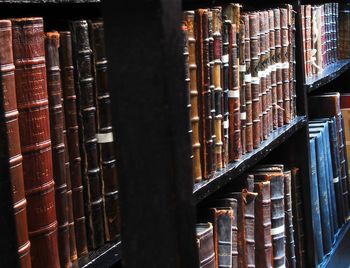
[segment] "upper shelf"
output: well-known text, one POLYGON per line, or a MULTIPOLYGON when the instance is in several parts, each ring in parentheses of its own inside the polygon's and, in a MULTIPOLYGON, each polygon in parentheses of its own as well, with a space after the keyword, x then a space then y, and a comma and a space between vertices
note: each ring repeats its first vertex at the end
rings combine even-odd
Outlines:
POLYGON ((322 72, 318 74, 307 78, 306 80, 305 87, 308 93, 309 93, 326 84, 335 79, 350 68, 350 59, 345 59, 347 60, 339 60, 336 62, 329 65, 324 68, 323 72, 322 72))
POLYGON ((254 150, 253 152, 245 154, 240 161, 231 163, 225 168, 222 170, 217 172, 212 179, 208 180, 204 180, 200 182, 195 184, 193 192, 195 200, 195 202, 199 202, 219 189, 230 181, 234 178, 241 174, 248 169, 256 164, 275 148, 279 145, 285 141, 290 137, 297 131, 307 124, 306 116, 298 116, 289 124, 279 128, 274 131, 270 134, 269 138, 261 143, 260 147, 254 150))

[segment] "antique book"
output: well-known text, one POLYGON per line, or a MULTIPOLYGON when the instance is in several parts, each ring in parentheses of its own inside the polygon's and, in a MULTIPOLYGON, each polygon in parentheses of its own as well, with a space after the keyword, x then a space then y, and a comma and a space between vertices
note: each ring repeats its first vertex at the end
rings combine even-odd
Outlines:
POLYGON ((280 10, 281 9, 277 8, 273 10, 274 12, 274 16, 275 38, 275 58, 276 72, 276 76, 277 108, 277 121, 279 128, 281 125, 282 127, 284 122, 283 117, 283 90, 282 69, 282 49, 281 36, 282 38, 281 31, 281 21, 280 10))
POLYGON ((55 184, 55 198, 58 229, 58 244, 60 263, 61 267, 69 267, 72 265, 70 257, 68 216, 67 203, 67 187, 66 178, 65 155, 65 148, 63 132, 63 121, 62 92, 60 72, 59 61, 59 53, 58 49, 60 36, 58 32, 52 31, 54 32, 47 32, 45 38, 45 50, 47 79, 47 86, 49 105, 52 154, 53 168, 53 176, 55 184))
POLYGON ((265 41, 264 24, 265 20, 264 17, 264 13, 264 11, 257 12, 257 18, 259 27, 258 28, 258 56, 259 59, 258 64, 258 68, 259 90, 259 111, 260 139, 260 143, 263 139, 264 135, 264 131, 266 131, 266 115, 265 111, 266 101, 266 85, 265 62, 265 58, 266 54, 265 47, 265 41))
MULTIPOLYGON (((245 34, 245 44, 244 49, 245 61, 246 71, 244 76, 245 86, 246 84, 245 91, 245 101, 246 113, 242 115, 245 119, 246 126, 245 131, 245 149, 247 153, 253 151, 253 127, 252 104, 252 83, 251 64, 250 31, 250 19, 248 14, 243 14, 242 19, 244 24, 245 34)), ((241 120, 241 123, 245 122, 241 120)), ((244 146, 244 143, 241 144, 244 146)), ((242 132, 243 134, 243 127, 242 132)))
MULTIPOLYGON (((348 169, 349 171, 348 157, 346 148, 344 148, 346 143, 345 132, 343 131, 344 127, 344 119, 342 115, 341 114, 341 119, 340 117, 341 123, 341 129, 342 127, 341 136, 341 142, 343 145, 343 160, 344 164, 343 169, 345 169, 344 174, 345 172, 345 176, 343 179, 345 183, 346 180, 348 187, 348 192, 350 188, 349 176, 348 169)), ((348 221, 349 217, 349 215, 347 219, 348 221)), ((350 201, 349 199, 348 201, 350 201)))
POLYGON ((307 68, 307 59, 306 46, 305 39, 306 41, 305 34, 305 5, 300 5, 300 19, 301 23, 302 41, 303 57, 304 63, 303 61, 305 79, 306 78, 308 77, 307 68))
POLYGON ((78 257, 88 253, 87 244, 86 230, 84 206, 83 191, 81 168, 80 146, 79 139, 79 130, 77 114, 77 110, 74 75, 74 69, 72 55, 72 50, 71 33, 68 31, 60 31, 60 45, 59 49, 62 86, 64 100, 65 120, 67 131, 67 142, 69 155, 71 182, 73 211, 75 234, 77 253, 78 257))
MULTIPOLYGON (((99 21, 91 22, 90 40, 93 53, 93 58, 95 78, 95 90, 97 98, 96 107, 97 105, 97 142, 99 145, 100 167, 101 173, 104 213, 105 241, 114 241, 119 235, 119 219, 118 184, 117 171, 116 154, 114 148, 114 144, 111 107, 110 91, 107 82, 107 61, 104 40, 104 29, 103 22, 99 21)), ((191 130, 191 125, 189 127, 191 130)))
POLYGON ((73 54, 75 70, 75 86, 77 94, 79 134, 80 138, 80 147, 82 162, 81 161, 84 190, 85 213, 87 220, 87 241, 89 249, 94 249, 104 244, 104 227, 102 190, 99 163, 97 136, 95 96, 94 85, 94 79, 92 75, 92 53, 89 42, 88 29, 87 21, 83 20, 71 21, 72 38, 73 54))
POLYGON ((321 15, 321 41, 322 59, 322 68, 324 68, 327 64, 327 56, 326 51, 327 53, 326 46, 326 39, 325 22, 325 16, 324 11, 325 13, 324 5, 321 5, 320 9, 321 15))
MULTIPOLYGON (((345 145, 347 154, 349 157, 350 153, 350 94, 348 93, 341 93, 340 96, 340 103, 341 113, 344 120, 344 128, 343 130, 345 135, 346 141, 345 145)), ((348 169, 348 174, 350 174, 349 170, 348 169)))
POLYGON ((291 168, 291 175, 292 176, 291 183, 291 187, 292 209, 292 216, 294 232, 294 237, 296 256, 296 263, 297 267, 306 267, 306 255, 305 244, 304 221, 303 201, 302 194, 302 188, 299 168, 291 168))
POLYGON ((312 75, 312 69, 311 71, 312 61, 312 40, 311 31, 312 27, 311 20, 311 5, 305 5, 305 46, 306 60, 305 58, 306 64, 306 76, 308 76, 312 75))
POLYGON ((270 185, 270 181, 258 181, 254 183, 254 191, 258 194, 255 200, 255 206, 254 210, 255 216, 255 267, 272 267, 272 251, 271 228, 271 204, 270 185))
POLYGON ((188 34, 189 67, 190 87, 191 111, 192 142, 193 162, 194 181, 198 182, 202 179, 201 162, 201 149, 199 127, 198 101, 199 101, 198 89, 197 80, 197 74, 196 51, 196 39, 195 32, 194 11, 184 11, 184 17, 187 24, 188 34))
POLYGON ((31 262, 33 267, 59 267, 58 245, 57 238, 57 226, 54 185, 52 165, 52 156, 50 134, 49 112, 46 79, 45 52, 43 25, 43 19, 39 17, 34 17, 30 18, 21 18, 12 20, 13 55, 14 57, 17 105, 19 112, 19 128, 21 144, 21 150, 23 157, 23 169, 24 183, 27 202, 28 231, 31 244, 31 262))
POLYGON ((199 9, 195 11, 196 54, 198 91, 199 97, 199 127, 201 150, 202 176, 204 179, 208 179, 211 175, 214 168, 212 164, 213 162, 213 144, 212 135, 213 131, 212 127, 211 102, 211 92, 209 86, 210 71, 209 66, 209 53, 208 10, 204 9, 199 9))
POLYGON ((249 24, 250 30, 249 28, 250 38, 250 57, 251 63, 250 61, 251 79, 251 90, 252 112, 252 124, 253 148, 257 148, 260 144, 260 134, 261 128, 259 113, 260 115, 260 103, 259 99, 260 91, 260 86, 258 74, 259 74, 259 55, 260 51, 259 42, 259 13, 255 12, 249 14, 249 24))
POLYGON ((214 246, 213 237, 213 227, 212 223, 208 222, 209 223, 200 223, 196 224, 196 236, 198 248, 199 256, 200 268, 212 268, 216 267, 214 246))
POLYGON ((269 13, 268 11, 264 11, 264 25, 265 43, 266 59, 265 63, 266 85, 266 105, 265 110, 267 118, 266 121, 267 126, 266 127, 266 136, 263 138, 267 139, 267 138, 273 129, 272 120, 272 95, 271 74, 271 65, 270 44, 270 39, 269 18, 269 13))
POLYGON ((274 15, 274 10, 271 9, 267 12, 269 12, 269 30, 270 52, 270 59, 271 81, 271 92, 272 114, 272 126, 275 130, 278 126, 278 117, 277 96, 277 90, 276 69, 276 64, 275 43, 275 36, 274 15))
POLYGON ((350 57, 350 3, 341 3, 339 7, 339 21, 341 21, 341 23, 339 23, 339 27, 338 32, 339 30, 338 47, 338 58, 341 59, 346 59, 350 57))
POLYGON ((19 262, 21 267, 31 267, 30 248, 30 242, 28 237, 27 218, 27 202, 25 197, 25 193, 23 171, 23 157, 21 153, 21 146, 19 124, 19 113, 17 107, 15 77, 15 70, 12 45, 12 37, 11 20, 0 20, 0 63, 3 104, 5 124, 8 142, 9 166, 9 171, 12 188, 13 208, 14 212, 17 235, 18 250, 19 262))
POLYGON ((289 40, 290 44, 289 49, 289 76, 290 98, 290 105, 291 119, 295 118, 297 116, 296 105, 296 97, 297 99, 296 90, 296 42, 295 38, 296 34, 296 11, 294 11, 292 6, 288 4, 289 10, 289 40))
POLYGON ((284 194, 285 216, 285 222, 286 244, 285 243, 286 250, 286 263, 289 264, 285 266, 292 268, 296 268, 296 256, 295 252, 294 229, 293 221, 292 202, 292 196, 291 198, 292 192, 291 182, 292 180, 292 174, 291 170, 287 170, 285 171, 284 172, 284 194))
MULTIPOLYGON (((246 35, 245 37, 246 30, 246 26, 243 19, 241 17, 239 24, 239 32, 238 39, 237 43, 239 48, 238 52, 239 62, 239 88, 240 96, 239 94, 240 115, 238 119, 237 128, 240 129, 240 145, 242 154, 246 154, 246 82, 245 77, 247 70, 246 60, 245 55, 245 47, 246 35)), ((238 130, 236 134, 238 135, 238 130)), ((237 141, 239 138, 237 136, 237 141)))

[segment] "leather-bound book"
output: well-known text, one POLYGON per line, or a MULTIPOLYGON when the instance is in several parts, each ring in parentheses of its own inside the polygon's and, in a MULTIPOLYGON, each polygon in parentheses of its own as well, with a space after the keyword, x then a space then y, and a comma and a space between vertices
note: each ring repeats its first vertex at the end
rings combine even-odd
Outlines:
POLYGON ((79 125, 81 150, 82 164, 82 172, 84 191, 85 214, 87 218, 87 238, 88 248, 93 249, 98 247, 104 244, 104 228, 103 207, 102 188, 100 174, 98 150, 97 138, 96 113, 94 85, 94 79, 92 75, 92 53, 89 42, 88 29, 88 25, 85 19, 71 22, 73 52, 75 71, 75 82, 78 104, 78 121, 79 125))
POLYGON ((304 64, 304 74, 306 79, 308 75, 307 72, 307 67, 306 60, 307 62, 306 52, 305 35, 305 5, 300 5, 301 28, 302 36, 302 44, 304 64))
POLYGON ((216 169, 219 170, 223 168, 223 133, 222 129, 223 125, 223 115, 222 113, 223 107, 222 103, 223 101, 222 76, 221 70, 222 68, 222 36, 221 32, 222 26, 222 14, 221 9, 217 8, 212 8, 213 40, 214 69, 213 80, 214 89, 215 117, 215 143, 215 151, 216 165, 216 169))
MULTIPOLYGON (((90 23, 91 33, 91 39, 90 39, 93 55, 95 78, 95 89, 97 97, 97 132, 97 141, 99 145, 101 178, 103 187, 103 197, 105 232, 105 237, 106 241, 113 241, 119 236, 119 215, 118 188, 117 167, 114 146, 112 119, 110 92, 107 82, 107 63, 104 39, 104 29, 103 22, 98 21, 90 23)), ((189 116, 190 114, 191 106, 189 94, 190 94, 188 89, 188 102, 189 116)), ((189 124, 189 134, 193 133, 189 124)), ((186 81, 189 82, 189 76, 186 81)))
POLYGON ((269 12, 269 30, 270 52, 270 58, 271 80, 271 91, 272 113, 272 126, 275 130, 278 126, 278 117, 277 96, 277 88, 276 73, 276 69, 275 38, 274 16, 274 10, 270 9, 272 10, 267 11, 269 12))
POLYGON ((265 63, 266 83, 266 107, 265 112, 266 110, 267 121, 266 138, 268 137, 273 128, 272 123, 272 96, 271 75, 271 66, 270 45, 270 41, 269 20, 269 13, 268 11, 264 11, 264 25, 265 43, 266 59, 265 63))
MULTIPOLYGON (((245 139, 245 148, 247 153, 253 151, 253 127, 252 104, 252 82, 251 65, 250 30, 250 20, 248 14, 243 14, 242 19, 244 23, 245 35, 245 44, 244 49, 245 61, 246 71, 244 77, 246 87, 245 94, 245 99, 246 109, 245 120, 246 124, 245 133, 246 134, 245 139)), ((244 143, 241 144, 244 146, 244 143)))
POLYGON ((261 126, 259 117, 260 111, 260 101, 259 97, 260 93, 260 86, 258 74, 259 74, 259 60, 260 62, 259 55, 260 51, 259 44, 259 13, 249 13, 250 50, 251 66, 250 65, 251 71, 251 89, 252 111, 252 124, 253 148, 257 148, 260 144, 260 130, 261 132, 260 126, 261 126))
POLYGON ((295 57, 296 53, 296 44, 295 37, 296 33, 295 16, 296 13, 293 9, 291 5, 288 5, 289 9, 289 44, 290 42, 289 51, 289 77, 290 99, 290 105, 291 119, 295 118, 297 114, 296 107, 296 61, 295 57))
POLYGON ((10 177, 12 188, 13 207, 14 211, 17 234, 18 253, 20 260, 20 267, 31 267, 30 248, 30 242, 28 237, 27 220, 27 202, 25 196, 23 170, 21 148, 20 134, 18 117, 19 113, 17 107, 15 77, 15 69, 13 55, 11 21, 9 20, 0 20, 0 63, 2 90, 4 103, 3 103, 6 133, 7 132, 9 159, 10 177))
POLYGON ((278 121, 277 122, 279 127, 283 125, 284 121, 283 120, 283 91, 282 70, 282 49, 281 36, 282 38, 281 31, 281 22, 280 9, 277 8, 273 10, 274 12, 274 16, 275 38, 275 55, 276 73, 277 103, 277 117, 278 121))
POLYGON ((59 261, 57 235, 57 226, 54 185, 52 165, 52 158, 48 101, 46 78, 45 51, 43 25, 43 19, 39 17, 12 19, 13 57, 14 55, 16 90, 17 102, 19 113, 19 125, 21 145, 21 150, 23 157, 23 172, 27 205, 28 229, 29 237, 31 244, 31 261, 33 267, 59 267, 59 261))
POLYGON ((201 162, 201 149, 199 127, 198 100, 199 102, 197 79, 197 74, 196 51, 196 41, 194 19, 194 11, 184 11, 184 18, 187 24, 188 41, 189 63, 190 92, 191 108, 191 115, 192 139, 193 165, 193 169, 194 181, 198 182, 202 179, 201 162))
POLYGON ((266 111, 267 107, 267 86, 266 71, 267 73, 266 64, 267 56, 266 37, 267 37, 265 33, 266 29, 265 28, 267 22, 263 11, 258 12, 259 24, 259 45, 260 49, 259 58, 259 69, 258 73, 260 88, 259 101, 259 105, 260 135, 260 141, 267 139, 267 115, 266 111))
POLYGON ((338 58, 341 59, 346 59, 350 57, 350 3, 341 3, 339 7, 339 21, 342 23, 339 23, 339 27, 338 31, 339 35, 338 44, 338 58))
POLYGON ((70 267, 72 264, 70 259, 69 236, 67 201, 67 187, 66 178, 65 155, 65 148, 63 132, 63 119, 64 121, 62 102, 62 92, 60 72, 59 61, 59 53, 58 49, 59 45, 59 32, 47 32, 45 39, 45 50, 47 79, 47 87, 49 104, 51 137, 52 149, 53 171, 53 175, 55 183, 55 194, 56 208, 58 227, 58 244, 60 263, 61 267, 70 267))
POLYGON ((312 74, 311 66, 312 58, 312 48, 311 23, 311 5, 305 5, 305 40, 306 60, 305 58, 306 64, 306 72, 307 76, 313 75, 312 74))
POLYGON ((326 38, 325 21, 325 10, 324 5, 321 5, 320 8, 321 16, 320 14, 321 20, 321 39, 322 57, 322 68, 324 68, 326 66, 327 62, 326 63, 327 59, 326 38))
POLYGON ((213 165, 213 145, 212 147, 213 142, 212 135, 213 131, 212 126, 211 103, 211 93, 209 85, 210 71, 209 66, 209 50, 208 15, 208 10, 204 9, 197 9, 195 13, 196 53, 197 71, 197 76, 199 99, 199 127, 201 150, 202 176, 204 179, 208 179, 212 173, 213 165))
POLYGON ((292 208, 291 185, 292 176, 291 174, 291 170, 286 170, 288 171, 284 171, 284 194, 285 216, 285 224, 286 240, 285 244, 286 250, 286 259, 287 267, 294 268, 296 268, 296 262, 295 247, 294 236, 293 215, 292 208))
POLYGON ((245 33, 246 32, 245 27, 244 21, 241 17, 239 29, 239 40, 238 38, 239 46, 239 82, 240 99, 239 97, 240 105, 240 125, 241 133, 240 131, 241 148, 242 154, 246 154, 246 84, 245 75, 247 71, 247 67, 245 59, 245 42, 246 38, 245 33))
POLYGON ((289 45, 288 30, 288 9, 286 8, 280 8, 281 30, 281 50, 282 72, 282 80, 283 102, 283 120, 285 124, 291 123, 290 122, 291 118, 290 113, 290 100, 289 77, 289 60, 288 49, 289 45))
POLYGON ((296 256, 296 263, 297 267, 305 267, 306 265, 305 237, 304 227, 304 215, 303 206, 302 191, 302 187, 300 179, 300 172, 299 168, 291 168, 291 175, 292 176, 291 183, 291 187, 292 209, 292 216, 294 231, 294 236, 296 256))
POLYGON ((196 224, 196 236, 198 248, 199 258, 200 264, 199 268, 214 268, 216 263, 215 260, 214 242, 213 239, 213 227, 212 223, 208 222, 209 223, 200 223, 196 224))
POLYGON ((272 267, 272 251, 271 228, 271 206, 270 185, 270 181, 259 181, 254 183, 254 190, 257 194, 255 201, 255 211, 254 209, 255 217, 255 263, 256 267, 272 267))
POLYGON ((78 257, 88 253, 87 244, 86 229, 84 208, 83 189, 81 169, 80 145, 79 140, 79 130, 77 114, 76 95, 75 91, 74 70, 72 56, 72 50, 71 33, 68 31, 62 31, 60 34, 60 45, 59 49, 60 57, 60 66, 61 70, 62 86, 64 101, 65 117, 67 132, 67 142, 69 154, 70 170, 71 179, 72 199, 76 245, 78 257))

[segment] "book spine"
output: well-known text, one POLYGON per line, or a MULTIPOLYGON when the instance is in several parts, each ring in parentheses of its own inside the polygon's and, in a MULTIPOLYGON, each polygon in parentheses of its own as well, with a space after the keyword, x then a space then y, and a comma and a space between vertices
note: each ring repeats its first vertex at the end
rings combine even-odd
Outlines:
POLYGON ((259 105, 260 135, 260 141, 267 139, 267 115, 266 111, 267 103, 267 95, 266 91, 267 87, 266 70, 266 40, 265 29, 266 19, 263 11, 258 13, 259 23, 259 45, 260 49, 259 60, 259 69, 258 74, 260 87, 259 100, 259 105))
POLYGON ((269 10, 269 28, 270 50, 270 58, 271 80, 271 91, 272 113, 272 126, 275 130, 278 126, 278 117, 277 96, 277 90, 276 69, 276 64, 275 43, 275 37, 274 16, 274 12, 273 10, 269 10))
POLYGON ((350 6, 348 5, 342 5, 338 13, 338 18, 341 23, 338 24, 338 38, 339 36, 338 43, 338 58, 341 59, 346 59, 350 57, 350 30, 349 32, 350 26, 350 6))
POLYGON ((64 100, 65 116, 67 131, 67 136, 69 155, 72 195, 72 199, 74 222, 76 246, 78 257, 79 257, 88 253, 87 244, 85 219, 83 190, 81 168, 80 145, 79 140, 79 128, 78 124, 77 111, 74 75, 74 71, 72 55, 72 43, 71 34, 68 30, 60 33, 60 46, 59 48, 62 85, 64 100))
POLYGON ((295 57, 296 53, 296 40, 295 42, 296 28, 295 23, 296 19, 295 18, 296 12, 290 6, 289 12, 290 16, 289 35, 289 40, 290 44, 289 51, 289 76, 290 98, 290 103, 291 119, 295 118, 297 116, 296 105, 296 97, 297 99, 296 92, 296 61, 295 57))
POLYGON ((305 5, 301 5, 300 8, 301 12, 300 17, 301 15, 301 22, 302 40, 303 57, 304 61, 303 63, 304 65, 304 75, 306 79, 308 77, 307 68, 307 61, 306 48, 305 27, 305 5))
POLYGON ((285 221, 286 243, 286 259, 287 267, 294 268, 296 268, 296 261, 295 248, 294 233, 293 218, 292 207, 291 186, 291 182, 292 178, 291 171, 289 170, 284 172, 284 189, 285 195, 284 193, 285 215, 285 221))
POLYGON ((251 62, 251 58, 250 30, 250 20, 249 15, 242 15, 245 28, 245 50, 244 50, 246 70, 244 77, 245 82, 246 86, 245 94, 246 116, 246 126, 245 130, 246 134, 245 140, 246 144, 245 143, 246 152, 250 152, 253 151, 253 127, 252 104, 252 85, 251 62))
POLYGON ((196 224, 196 238, 197 242, 200 267, 215 267, 216 261, 214 249, 213 232, 213 227, 212 223, 208 222, 209 223, 200 223, 196 224))
POLYGON ((190 88, 191 110, 191 115, 192 139, 192 144, 194 172, 194 181, 197 182, 201 181, 202 177, 201 166, 201 145, 199 139, 200 135, 199 130, 198 97, 197 73, 196 52, 196 43, 194 15, 194 11, 185 11, 185 19, 187 24, 188 34, 188 40, 189 62, 189 68, 190 88))
POLYGON ((217 223, 216 221, 217 227, 217 255, 218 267, 221 268, 228 267, 232 267, 232 231, 231 229, 233 217, 233 212, 231 208, 229 209, 217 209, 217 223))
POLYGON ((347 198, 347 200, 345 198, 345 202, 347 201, 347 210, 348 208, 347 221, 349 218, 349 212, 350 214, 349 208, 349 204, 350 200, 349 195, 349 191, 350 187, 349 182, 348 163, 347 153, 346 148, 346 140, 344 130, 344 121, 343 117, 340 111, 339 115, 340 119, 341 133, 341 140, 343 145, 342 149, 343 151, 343 155, 342 166, 343 164, 342 170, 344 175, 342 178, 342 179, 346 185, 348 193, 347 198))
POLYGON ((252 111, 252 124, 253 148, 257 148, 260 144, 260 120, 259 116, 260 110, 260 103, 259 99, 260 91, 260 80, 258 76, 259 72, 259 56, 260 52, 259 41, 259 17, 258 13, 250 13, 249 16, 250 47, 251 69, 251 89, 252 111))
POLYGON ((245 42, 246 38, 245 34, 246 30, 245 31, 246 24, 245 26, 244 21, 242 18, 240 19, 238 40, 237 43, 239 43, 238 51, 239 61, 239 90, 240 94, 239 98, 240 110, 240 114, 238 117, 237 129, 237 133, 240 128, 240 141, 239 147, 240 145, 242 154, 246 154, 246 120, 247 116, 246 111, 246 86, 245 75, 247 71, 247 67, 245 59, 245 42))
POLYGON ((255 220, 254 211, 255 201, 257 194, 243 190, 242 193, 243 198, 245 205, 244 204, 245 207, 243 217, 244 217, 245 225, 244 231, 246 234, 246 239, 247 267, 255 267, 255 231, 254 233, 255 227, 255 220))
MULTIPOLYGON (((106 241, 113 241, 119 236, 119 213, 118 190, 117 163, 114 148, 114 144, 111 105, 112 107, 109 88, 107 82, 107 61, 104 40, 104 27, 103 22, 99 21, 90 23, 91 31, 91 45, 94 57, 95 87, 97 98, 97 142, 99 146, 100 160, 99 158, 103 193, 104 223, 105 237, 106 241)), ((190 98, 188 95, 188 111, 190 117, 191 107, 190 98)), ((193 133, 189 124, 189 134, 193 133)), ((189 76, 187 79, 188 87, 189 89, 189 76)), ((189 95, 191 91, 187 90, 189 95)))
POLYGON ((312 30, 311 21, 311 5, 306 5, 305 8, 305 39, 306 59, 306 64, 307 76, 311 75, 312 73, 312 68, 311 70, 312 62, 312 43, 311 28, 312 30))
POLYGON ((324 68, 327 64, 327 56, 326 51, 327 53, 326 44, 326 37, 325 20, 325 12, 324 5, 321 5, 320 11, 321 15, 321 38, 322 56, 322 68, 324 68))
POLYGON ((258 194, 255 200, 255 208, 254 212, 255 214, 255 261, 256 267, 272 267, 272 252, 271 229, 271 206, 270 185, 270 181, 265 181, 261 182, 254 182, 254 191, 258 194))
POLYGON ((238 267, 238 223, 237 204, 237 200, 235 199, 233 199, 233 204, 231 207, 233 212, 232 225, 232 268, 234 268, 238 267))
POLYGON ((70 259, 69 236, 68 218, 67 209, 67 190, 65 160, 65 149, 63 133, 63 118, 62 95, 59 61, 59 54, 58 50, 59 44, 59 32, 47 32, 45 39, 45 52, 46 60, 47 82, 48 98, 49 102, 50 122, 51 137, 53 168, 53 174, 55 185, 55 198, 58 228, 58 248, 61 267, 70 267, 72 264, 70 259))
POLYGON ((12 45, 12 37, 11 20, 0 20, 0 63, 1 77, 3 100, 3 104, 5 124, 8 142, 10 181, 11 179, 12 189, 13 207, 17 234, 18 254, 21 267, 31 267, 30 249, 31 245, 28 237, 27 220, 27 201, 25 197, 23 170, 23 157, 21 153, 21 146, 19 124, 19 113, 17 107, 15 77, 15 70, 12 45))
POLYGON ((213 128, 212 130, 211 99, 211 93, 209 85, 210 70, 209 67, 209 47, 208 24, 208 11, 204 9, 199 9, 195 11, 196 47, 197 73, 199 97, 199 110, 200 118, 199 127, 201 150, 202 175, 204 179, 209 179, 213 168, 212 163, 213 154, 212 149, 213 140, 212 137, 213 128))
POLYGON ((283 102, 283 120, 285 124, 291 123, 290 122, 291 118, 290 113, 290 99, 289 76, 289 60, 288 49, 289 45, 288 32, 288 9, 286 8, 281 8, 280 10, 281 26, 281 46, 282 46, 281 50, 282 72, 282 80, 283 102))
POLYGON ((43 18, 12 19, 13 53, 14 57, 16 81, 16 91, 19 114, 19 125, 21 144, 21 149, 23 156, 23 172, 25 179, 25 189, 27 201, 28 231, 31 244, 31 259, 33 267, 59 267, 58 245, 57 238, 57 225, 52 160, 48 100, 46 80, 45 52, 43 26, 43 18))
POLYGON ((281 33, 281 22, 280 9, 275 8, 277 9, 274 9, 274 16, 275 38, 275 55, 276 73, 277 103, 277 111, 278 127, 283 126, 283 92, 282 71, 282 54, 281 33))
POLYGON ((92 75, 92 51, 89 44, 88 25, 84 19, 77 21, 73 21, 71 25, 74 62, 75 66, 75 80, 78 103, 78 119, 80 135, 82 166, 82 170, 84 189, 85 213, 87 220, 87 236, 88 248, 93 249, 98 247, 104 244, 104 232, 103 209, 102 189, 100 173, 97 139, 96 113, 94 83, 94 79, 92 75))
POLYGON ((265 63, 266 83, 266 106, 267 124, 266 137, 265 135, 266 140, 273 128, 272 121, 272 95, 271 74, 271 64, 270 45, 270 41, 269 20, 269 12, 265 10, 264 15, 264 27, 265 41, 266 59, 265 63))

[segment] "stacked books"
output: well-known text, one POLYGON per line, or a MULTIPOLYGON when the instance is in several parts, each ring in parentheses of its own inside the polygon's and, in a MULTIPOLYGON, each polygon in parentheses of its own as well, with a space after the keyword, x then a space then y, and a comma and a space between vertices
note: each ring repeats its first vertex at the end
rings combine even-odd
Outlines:
POLYGON ((210 9, 198 9, 194 11, 185 11, 183 26, 185 47, 184 51, 187 89, 189 93, 189 103, 192 139, 194 182, 212 178, 215 172, 222 169, 230 162, 239 161, 244 153, 248 153, 259 147, 262 141, 268 139, 270 133, 275 129, 289 123, 296 115, 295 72, 295 14, 290 5, 268 10, 243 13, 239 4, 229 4, 222 7, 214 7, 210 9))
POLYGON ((5 120, 8 136, 10 176, 12 182, 14 207, 20 262, 23 267, 70 267, 72 262, 92 249, 102 246, 105 242, 115 240, 118 236, 118 195, 116 166, 111 119, 111 103, 106 79, 107 63, 104 46, 103 22, 79 20, 71 22, 71 31, 53 32, 44 32, 43 18, 38 17, 7 20, 0 20, 1 79, 3 91, 5 120))
POLYGON ((340 107, 340 93, 328 93, 316 96, 309 97, 309 109, 310 117, 314 119, 309 122, 312 180, 311 184, 312 214, 314 221, 314 236, 316 240, 316 252, 318 263, 321 263, 324 256, 330 252, 335 241, 335 237, 339 229, 349 218, 349 196, 348 165, 345 144, 344 125, 340 107))
POLYGON ((235 186, 228 187, 208 200, 200 204, 198 217, 201 223, 197 224, 197 237, 200 261, 200 267, 302 267, 305 263, 304 235, 302 226, 303 222, 301 199, 301 194, 299 174, 299 169, 286 170, 282 164, 257 166, 252 172, 243 176, 235 186))

